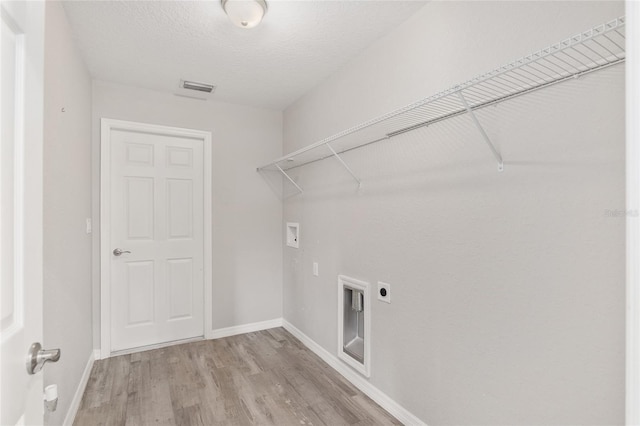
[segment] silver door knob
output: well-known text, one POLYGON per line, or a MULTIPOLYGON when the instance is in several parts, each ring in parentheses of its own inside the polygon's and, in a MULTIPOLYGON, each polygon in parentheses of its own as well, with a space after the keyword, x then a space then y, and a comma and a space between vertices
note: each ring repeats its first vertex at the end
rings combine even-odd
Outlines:
POLYGON ((43 350, 40 343, 36 342, 30 346, 27 356, 26 365, 28 374, 33 375, 41 370, 46 362, 56 362, 60 359, 61 353, 60 349, 47 350, 43 350))
POLYGON ((126 250, 122 250, 119 248, 117 248, 113 250, 113 254, 116 256, 120 256, 124 253, 131 253, 131 251, 126 250))

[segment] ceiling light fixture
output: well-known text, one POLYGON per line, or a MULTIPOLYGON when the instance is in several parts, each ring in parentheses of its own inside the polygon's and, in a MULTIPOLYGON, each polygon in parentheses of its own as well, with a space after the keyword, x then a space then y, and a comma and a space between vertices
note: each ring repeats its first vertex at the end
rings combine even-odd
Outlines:
POLYGON ((265 0, 221 0, 222 6, 223 9, 233 23, 240 28, 252 28, 258 25, 262 20, 267 10, 267 4, 265 0))

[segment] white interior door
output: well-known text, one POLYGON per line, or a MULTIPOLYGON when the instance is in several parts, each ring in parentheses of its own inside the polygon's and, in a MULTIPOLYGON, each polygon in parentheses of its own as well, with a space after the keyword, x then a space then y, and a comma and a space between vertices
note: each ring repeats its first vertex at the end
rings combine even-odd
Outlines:
POLYGON ((111 352, 204 336, 204 287, 203 260, 204 256, 203 171, 203 140, 148 132, 111 129, 110 134, 110 253, 102 254, 110 256, 111 328, 111 352), (116 248, 124 252, 118 256, 116 248))
POLYGON ((42 174, 43 66, 44 2, 0 2, 1 20, 1 48, 0 88, 1 110, 0 133, 2 138, 0 152, 0 317, 0 425, 39 424, 43 423, 43 374, 28 375, 25 364, 27 351, 32 343, 42 341, 42 174))

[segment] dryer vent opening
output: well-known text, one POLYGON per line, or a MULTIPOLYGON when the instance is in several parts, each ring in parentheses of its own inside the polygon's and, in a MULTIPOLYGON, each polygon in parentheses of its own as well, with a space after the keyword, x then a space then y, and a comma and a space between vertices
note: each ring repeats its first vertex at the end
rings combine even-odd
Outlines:
POLYGON ((344 362, 366 377, 370 377, 371 320, 370 297, 370 284, 341 274, 338 278, 338 357, 344 362))

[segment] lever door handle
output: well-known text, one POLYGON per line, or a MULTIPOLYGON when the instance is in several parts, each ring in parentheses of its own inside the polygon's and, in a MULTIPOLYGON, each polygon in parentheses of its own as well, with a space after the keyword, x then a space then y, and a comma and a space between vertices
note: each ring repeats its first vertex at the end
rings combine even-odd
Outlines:
POLYGON ((33 375, 41 370, 46 362, 56 362, 60 359, 61 353, 60 349, 44 350, 39 342, 32 344, 27 354, 26 367, 29 375, 33 375))
POLYGON ((120 256, 124 253, 131 253, 131 251, 126 250, 122 250, 119 248, 117 248, 113 250, 113 254, 116 256, 120 256))

